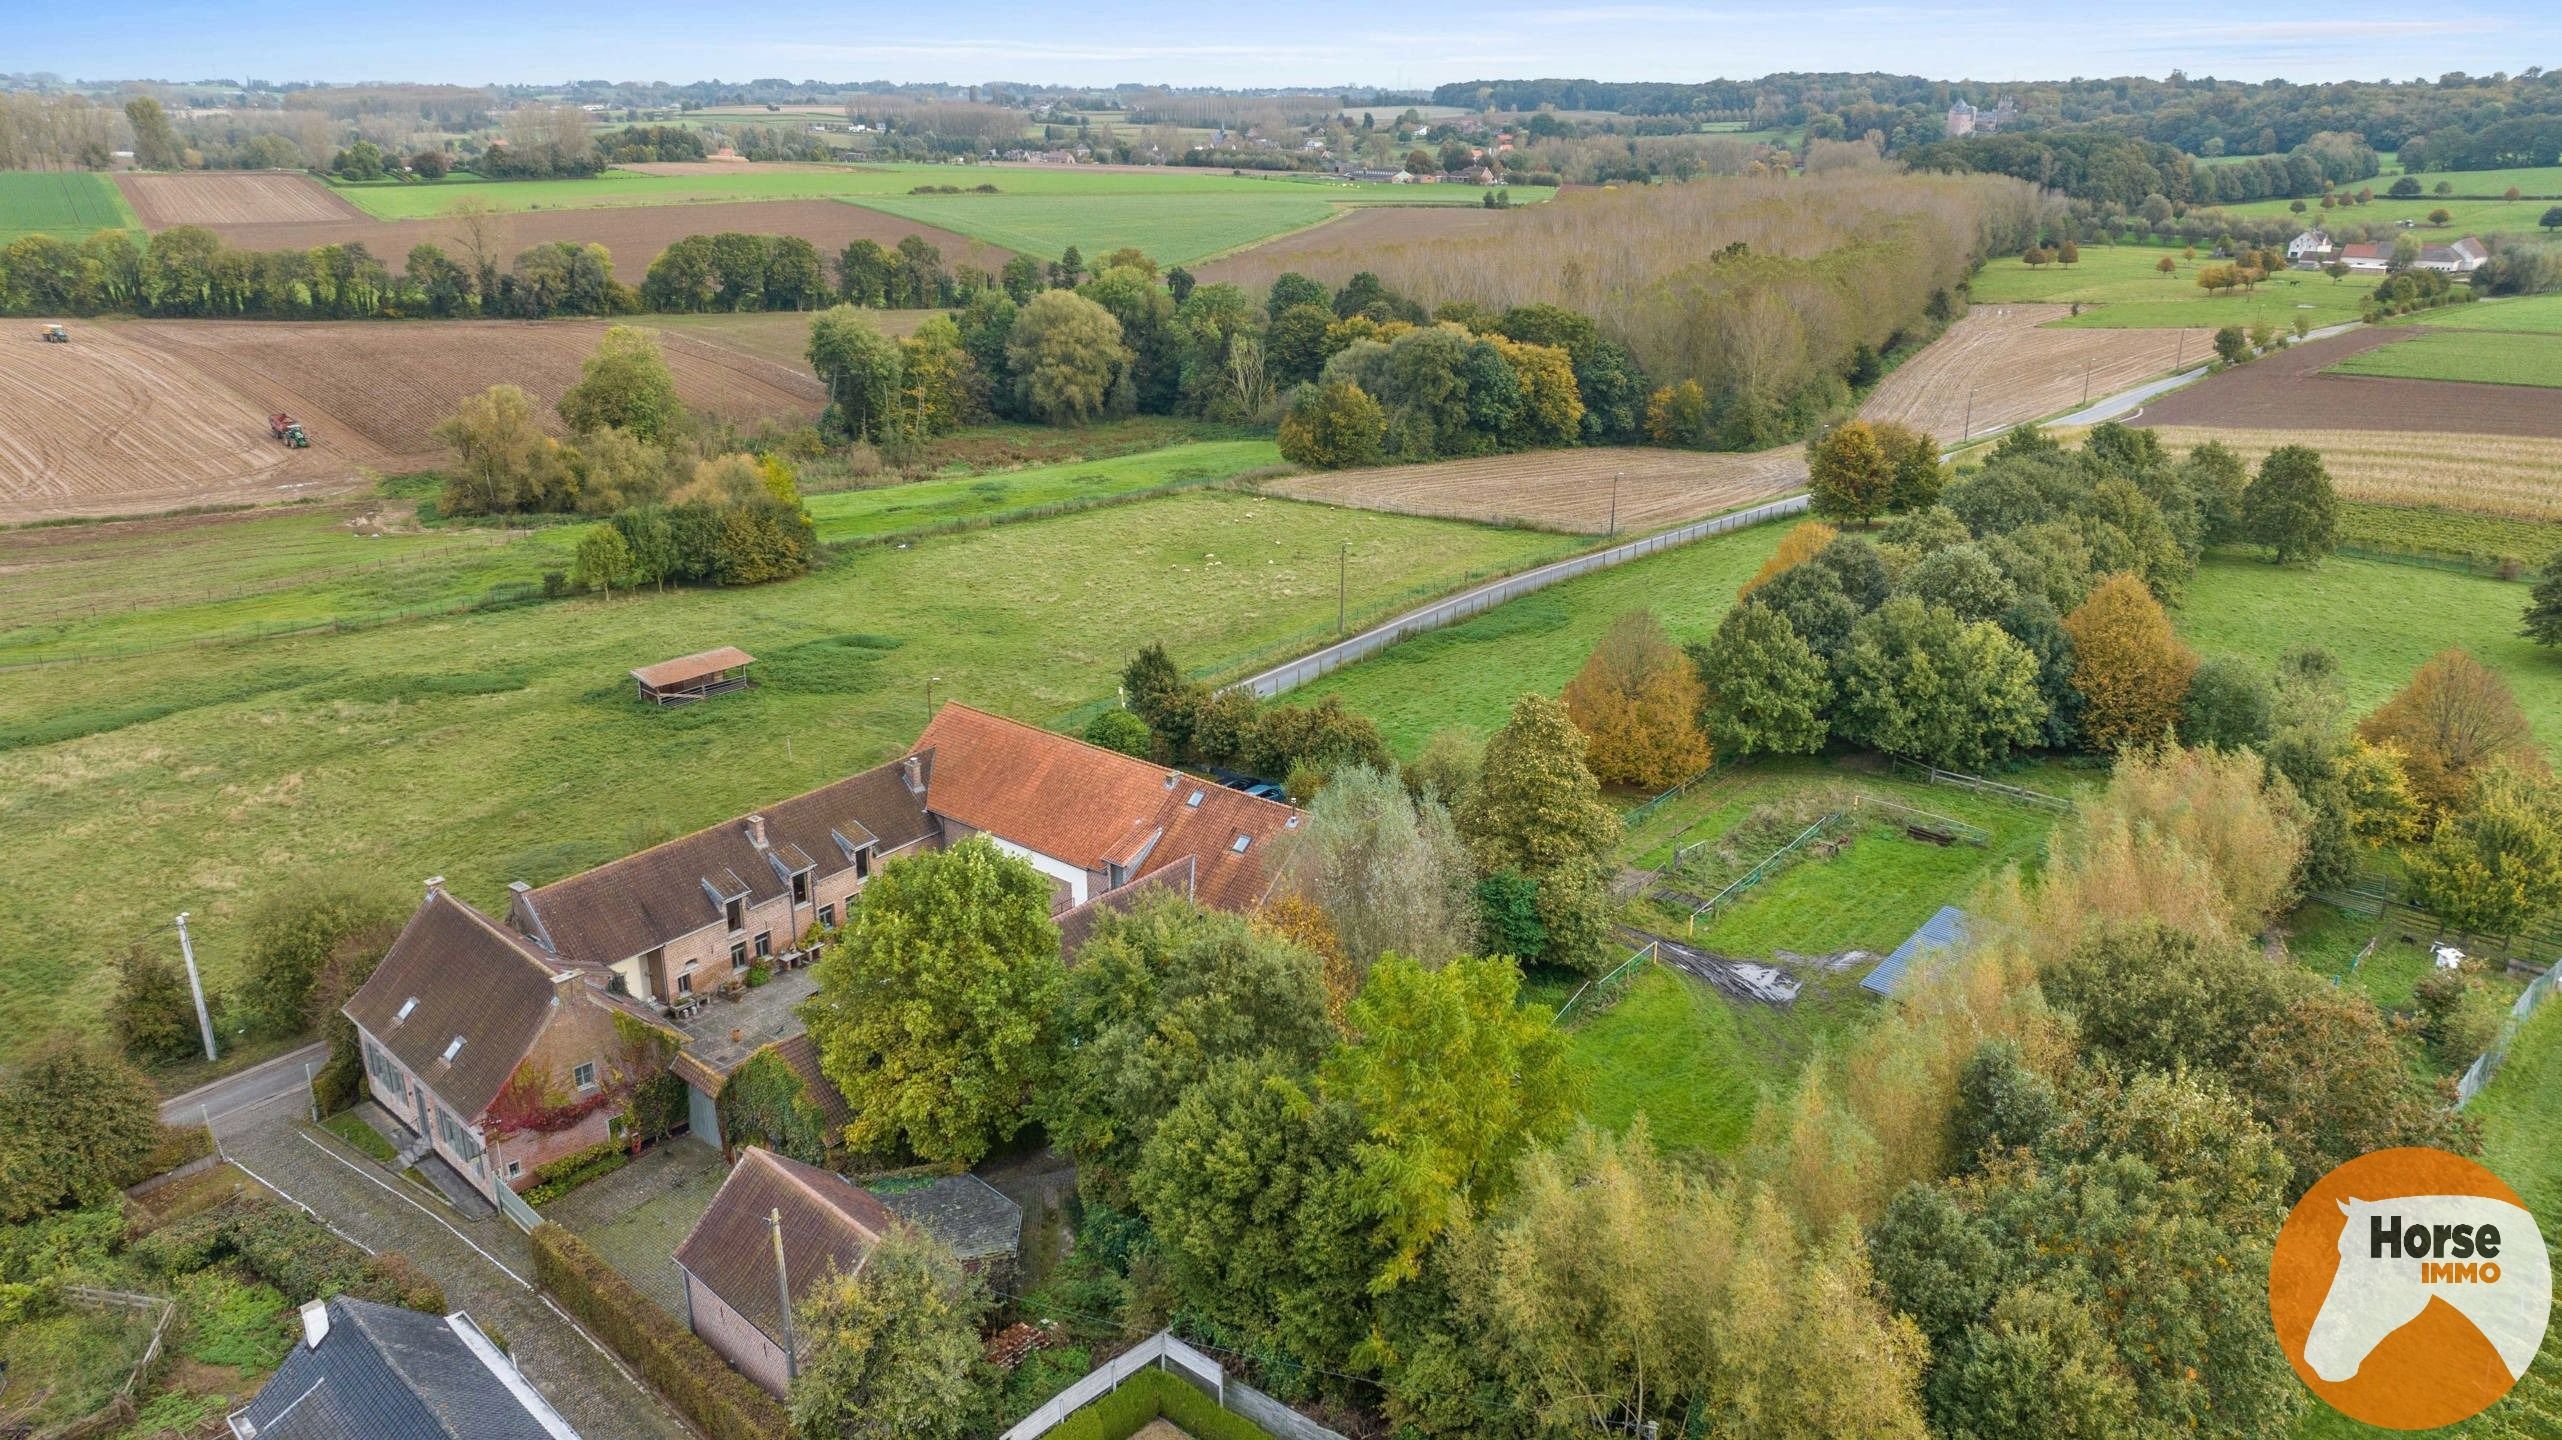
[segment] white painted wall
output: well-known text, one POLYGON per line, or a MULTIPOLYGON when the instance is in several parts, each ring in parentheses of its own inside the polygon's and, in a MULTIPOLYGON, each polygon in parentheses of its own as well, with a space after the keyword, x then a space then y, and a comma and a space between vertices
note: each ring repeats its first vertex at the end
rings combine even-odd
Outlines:
POLYGON ((990 832, 981 831, 1003 853, 1027 861, 1044 874, 1069 882, 1072 904, 1083 904, 1088 898, 1088 874, 1083 868, 1042 854, 990 832))

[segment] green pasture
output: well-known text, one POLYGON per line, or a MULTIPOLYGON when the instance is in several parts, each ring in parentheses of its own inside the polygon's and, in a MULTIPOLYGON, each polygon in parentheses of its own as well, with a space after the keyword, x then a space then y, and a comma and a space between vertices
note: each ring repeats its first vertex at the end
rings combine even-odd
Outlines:
MULTIPOLYGON (((502 905, 508 879, 539 881, 803 790, 900 752, 926 719, 927 692, 1040 722, 1108 693, 1128 655, 1152 639, 1205 666, 1256 648, 1311 648, 1334 628, 1340 575, 1355 625, 1467 579, 1553 554, 1558 537, 1201 489, 1122 506, 843 553, 812 577, 748 590, 686 590, 542 603, 250 645, 166 648, 117 660, 11 672, 0 686, 0 871, 0 1060, 16 1057, 51 1031, 94 1027, 113 980, 106 958, 132 943, 169 944, 168 913, 191 909, 198 952, 218 990, 236 982, 246 910, 308 868, 348 869, 398 884, 441 873, 475 903, 502 905), (758 656, 757 687, 704 705, 663 712, 634 701, 627 670, 724 643, 758 656)), ((200 542, 186 569, 163 563, 151 530, 99 526, 78 541, 104 548, 79 567, 41 563, 45 530, 0 536, 0 607, 23 633, 94 585, 129 585, 144 634, 225 628, 220 606, 152 606, 150 587, 237 573, 278 579, 288 563, 234 553, 281 545, 314 567, 366 561, 396 542, 321 538, 346 517, 312 512, 263 517, 200 542)), ((575 531, 565 526, 496 553, 533 570, 575 531)), ((480 586, 459 556, 450 590, 480 586)), ((112 638, 115 620, 84 621, 112 638)))
POLYGON ((2349 501, 2340 506, 2340 537, 2343 545, 2382 550, 2422 550, 2437 554, 2498 560, 2510 556, 2530 566, 2539 565, 2562 549, 2562 523, 2527 521, 2444 510, 2380 505, 2349 501))
POLYGON ((2533 334, 2481 329, 2441 330, 2429 328, 2398 342, 2351 355, 2328 367, 2328 373, 2540 387, 2562 387, 2562 334, 2533 334))
POLYGON ((2513 203, 2499 198, 2478 198, 2423 196, 2411 199, 2392 199, 2383 194, 2387 182, 2371 182, 2376 197, 2366 204, 2343 204, 2323 212, 2317 198, 2304 198, 2305 211, 2293 212, 2291 199, 2271 199, 2214 207, 2219 213, 2236 218, 2285 219, 2335 231, 2363 226, 2375 231, 2399 233, 2399 223, 2406 219, 2415 223, 2410 232, 2426 243, 2443 243, 2470 234, 2524 234, 2537 232, 2539 217, 2552 202, 2522 199, 2513 203), (2447 209, 2450 219, 2444 227, 2432 224, 2427 217, 2437 209, 2447 209))
POLYGON ((987 475, 925 480, 810 496, 806 502, 822 541, 832 543, 973 521, 996 521, 1028 510, 1111 497, 1147 489, 1227 478, 1255 468, 1280 464, 1279 450, 1270 440, 1201 441, 1110 459, 1038 467, 987 475))
MULTIPOLYGON (((488 181, 466 176, 425 184, 370 182, 334 186, 346 199, 382 219, 435 218, 467 197, 510 211, 772 200, 831 199, 855 203, 1027 253, 1053 258, 1071 244, 1091 254, 1133 244, 1166 264, 1189 262, 1322 221, 1346 205, 1479 205, 1484 192, 1474 187, 1365 184, 1315 174, 1239 175, 1217 170, 1170 167, 1140 172, 1068 167, 1015 167, 984 165, 870 164, 838 166, 743 166, 734 172, 668 176, 615 168, 590 179, 488 181), (956 185, 966 190, 994 185, 998 194, 914 195, 917 186, 956 185)), ((1513 187, 1515 203, 1547 199, 1545 188, 1513 187)))
POLYGON ((2419 312, 2396 323, 2418 325, 2431 330, 2479 330, 2541 335, 2562 335, 2562 294, 2530 297, 2491 299, 2468 304, 2446 306, 2419 312))
POLYGON ((139 221, 109 176, 87 171, 0 171, 0 245, 27 234, 46 234, 75 241, 99 230, 120 229, 140 231, 139 221))
MULTIPOLYGON (((2562 165, 2467 171, 2410 172, 2430 192, 2442 181, 2453 186, 2452 196, 2502 198, 2511 187, 2521 190, 2522 197, 2548 199, 2562 197, 2562 165)), ((2388 159, 2384 176, 2348 187, 2352 190, 2370 184, 2379 194, 2404 172, 2388 159)), ((2436 198, 2425 194, 2422 198, 2436 198)))
POLYGON ((2289 329, 2300 314, 2315 328, 2358 319, 2362 303, 2373 287, 2372 279, 2353 277, 2337 281, 2315 272, 2284 271, 2266 278, 2253 290, 2210 293, 2197 284, 2198 272, 2214 262, 2202 247, 2195 259, 2183 259, 2181 250, 2149 246, 2080 246, 2078 263, 2068 266, 2052 263, 2032 269, 2016 256, 1989 261, 1972 281, 1973 304, 2029 303, 2082 304, 2085 312, 2052 322, 2060 328, 2170 328, 2270 324, 2289 329), (2172 258, 2176 270, 2167 276, 2157 269, 2160 259, 2172 258))

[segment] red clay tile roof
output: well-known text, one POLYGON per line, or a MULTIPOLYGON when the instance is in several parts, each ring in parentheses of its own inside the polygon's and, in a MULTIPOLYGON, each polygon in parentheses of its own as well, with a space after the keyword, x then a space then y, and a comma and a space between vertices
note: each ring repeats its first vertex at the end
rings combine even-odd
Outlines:
MULTIPOLYGON (((513 917, 520 927, 563 957, 598 966, 612 965, 720 921, 722 906, 705 883, 729 896, 745 891, 750 908, 787 893, 790 871, 812 863, 821 878, 850 867, 849 847, 873 846, 875 859, 934 835, 933 822, 922 801, 908 790, 898 760, 762 809, 766 846, 758 849, 742 816, 519 895, 513 917)), ((919 767, 920 782, 931 783, 930 756, 919 767)))
POLYGON ((1091 937, 1096 922, 1106 913, 1125 913, 1152 893, 1164 892, 1188 898, 1192 895, 1196 866, 1193 857, 1186 856, 1116 889, 1103 892, 1053 917, 1060 931, 1062 959, 1072 963, 1077 953, 1091 937))
POLYGON ((654 689, 676 686, 753 663, 754 657, 735 647, 724 646, 634 669, 630 673, 635 680, 654 689))
POLYGON ((438 888, 427 896, 366 982, 344 1007, 345 1013, 417 1076, 447 1106, 467 1121, 476 1119, 498 1094, 546 1025, 556 1000, 586 1002, 587 973, 546 956, 521 937, 438 888))
POLYGON ((873 1244, 897 1222, 877 1198, 842 1177, 750 1145, 744 1151, 712 1202, 673 1255, 676 1262, 777 1344, 782 1333, 769 1213, 779 1210, 787 1277, 795 1306, 830 1272, 852 1273, 865 1262, 873 1244))
POLYGON ((2388 242, 2356 242, 2341 247, 2339 257, 2343 259, 2389 259, 2394 247, 2388 242))
POLYGON ((927 801, 933 812, 1064 862, 1101 872, 1114 862, 1129 867, 1135 880, 1188 858, 1194 862, 1193 898, 1206 906, 1239 911, 1259 906, 1273 884, 1269 863, 1275 842, 1298 825, 1298 810, 1109 750, 949 702, 931 720, 914 749, 934 755, 927 801))
POLYGON ((825 1074, 821 1066, 815 1040, 805 1031, 772 1043, 769 1047, 802 1081, 807 1096, 831 1130, 834 1139, 841 1141, 844 1128, 853 1118, 852 1108, 840 1089, 825 1074))

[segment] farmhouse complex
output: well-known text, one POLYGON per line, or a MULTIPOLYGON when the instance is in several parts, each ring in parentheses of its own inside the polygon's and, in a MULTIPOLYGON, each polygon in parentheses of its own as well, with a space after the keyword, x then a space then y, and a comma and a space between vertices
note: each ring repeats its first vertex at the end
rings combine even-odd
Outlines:
POLYGON ((400 1158, 407 1165, 433 1155, 494 1204, 546 1164, 619 1139, 619 1098, 668 1069, 685 1081, 691 1131, 719 1143, 717 1099, 730 1074, 761 1049, 775 1045, 824 1090, 795 1010, 812 989, 808 966, 881 864, 980 835, 1049 877, 1054 916, 1071 951, 1096 910, 1160 888, 1217 909, 1252 910, 1271 892, 1280 842, 1301 824, 1294 808, 954 703, 942 709, 903 758, 539 888, 516 883, 504 920, 481 913, 434 881, 382 963, 348 1003, 372 1097, 411 1131, 400 1158))

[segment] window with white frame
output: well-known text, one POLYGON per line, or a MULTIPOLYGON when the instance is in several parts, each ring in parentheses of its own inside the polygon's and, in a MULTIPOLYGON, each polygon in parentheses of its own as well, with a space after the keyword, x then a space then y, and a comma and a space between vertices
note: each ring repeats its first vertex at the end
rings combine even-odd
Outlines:
POLYGON ((573 1079, 578 1089, 582 1092, 592 1091, 598 1088, 597 1081, 597 1068, 595 1062, 582 1062, 573 1068, 573 1079))

